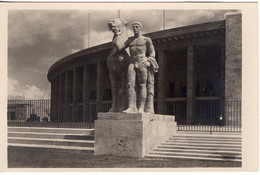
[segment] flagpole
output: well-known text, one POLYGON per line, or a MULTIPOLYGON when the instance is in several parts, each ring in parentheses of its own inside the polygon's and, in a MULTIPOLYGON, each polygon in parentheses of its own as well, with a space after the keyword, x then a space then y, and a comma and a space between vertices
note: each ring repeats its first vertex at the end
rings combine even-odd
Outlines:
POLYGON ((88 49, 90 46, 90 12, 88 15, 89 20, 88 18, 88 49))
POLYGON ((165 30, 165 10, 163 10, 163 30, 165 30))

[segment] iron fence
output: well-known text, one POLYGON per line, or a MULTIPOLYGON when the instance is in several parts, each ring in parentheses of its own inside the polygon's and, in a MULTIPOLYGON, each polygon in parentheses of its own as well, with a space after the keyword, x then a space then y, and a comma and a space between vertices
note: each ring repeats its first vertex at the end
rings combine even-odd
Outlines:
POLYGON ((67 128, 94 128, 94 123, 97 118, 97 112, 107 112, 110 108, 113 102, 109 101, 103 101, 99 102, 95 101, 90 101, 86 104, 80 103, 76 104, 65 102, 53 103, 53 108, 51 111, 51 100, 8 100, 8 117, 7 115, 8 122, 8 126, 27 127, 44 127, 67 128))
POLYGON ((175 120, 179 126, 180 125, 186 124, 186 100, 169 100, 166 102, 167 108, 167 115, 173 115, 175 116, 175 120))
POLYGON ((219 100, 215 100, 213 101, 196 101, 195 104, 195 117, 193 121, 193 124, 196 125, 219 125, 220 123, 219 117, 220 115, 220 102, 219 100))
MULTIPOLYGON (((54 106, 55 110, 50 111, 51 101, 49 100, 8 100, 8 126, 42 127, 74 128, 94 128, 94 123, 97 118, 97 112, 108 112, 111 107, 112 101, 91 101, 86 104, 80 103, 76 104, 62 103, 54 106)), ((192 123, 187 123, 187 115, 186 117, 187 109, 186 100, 181 99, 177 100, 171 100, 167 100, 167 115, 174 115, 176 120, 179 131, 195 131, 218 132, 241 132, 241 101, 228 101, 222 102, 219 100, 199 100, 195 101, 195 110, 192 123)), ((155 112, 157 111, 156 104, 159 102, 155 101, 155 112)))
POLYGON ((199 100, 195 101, 195 107, 194 112, 193 119, 191 123, 187 123, 187 118, 186 113, 187 109, 186 105, 186 101, 181 100, 177 101, 169 100, 167 102, 167 115, 174 115, 177 123, 178 131, 185 131, 220 132, 241 132, 241 101, 229 101, 213 100, 199 100))
POLYGON ((15 120, 24 121, 49 121, 50 117, 50 100, 8 100, 8 121, 17 121, 15 120))
POLYGON ((228 128, 230 131, 241 132, 242 124, 241 125, 242 121, 241 114, 242 113, 241 106, 241 101, 226 101, 225 104, 225 113, 226 119, 224 116, 223 121, 223 125, 228 127, 228 128))
POLYGON ((88 122, 83 121, 83 105, 77 105, 65 103, 60 103, 56 111, 53 112, 53 118, 51 118, 51 100, 8 100, 8 112, 7 116, 8 122, 8 126, 21 127, 43 127, 66 128, 90 128, 94 125, 88 122), (72 117, 72 112, 75 112, 75 117, 72 117))
POLYGON ((196 101, 195 102, 195 114, 191 125, 178 125, 178 130, 181 131, 197 131, 214 132, 227 131, 223 121, 224 114, 225 113, 221 114, 220 100, 198 100, 196 101))

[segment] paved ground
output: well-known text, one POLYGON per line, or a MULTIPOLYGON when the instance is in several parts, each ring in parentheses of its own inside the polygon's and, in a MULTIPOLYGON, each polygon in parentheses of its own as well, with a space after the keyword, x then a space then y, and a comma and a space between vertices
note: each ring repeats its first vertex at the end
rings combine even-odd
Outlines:
POLYGON ((176 159, 149 159, 127 158, 107 156, 94 156, 93 153, 87 151, 67 150, 52 149, 40 148, 28 148, 16 147, 8 146, 8 167, 11 168, 131 168, 135 167, 142 168, 151 168, 170 167, 172 168, 177 167, 181 168, 182 167, 241 167, 241 162, 220 161, 198 160, 176 159))

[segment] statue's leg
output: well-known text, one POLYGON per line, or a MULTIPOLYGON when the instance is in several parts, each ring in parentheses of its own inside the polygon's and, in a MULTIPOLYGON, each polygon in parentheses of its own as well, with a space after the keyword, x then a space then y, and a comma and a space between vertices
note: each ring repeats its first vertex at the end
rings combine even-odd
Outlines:
POLYGON ((127 96, 128 108, 124 111, 122 112, 131 113, 135 113, 137 112, 136 103, 136 93, 134 89, 135 87, 135 81, 136 73, 134 69, 134 64, 130 64, 128 67, 127 76, 127 96))
POLYGON ((147 101, 145 107, 145 112, 154 113, 154 74, 152 73, 148 70, 147 83, 147 101))
POLYGON ((116 84, 116 80, 115 76, 111 73, 109 75, 111 81, 112 97, 112 106, 109 111, 110 112, 117 112, 116 108, 117 104, 115 103, 117 103, 117 99, 118 93, 116 87, 117 89, 116 84))
POLYGON ((144 113, 144 108, 147 96, 147 91, 146 87, 147 83, 147 68, 140 67, 142 68, 139 68, 137 72, 138 80, 139 91, 140 91, 138 98, 140 102, 140 107, 139 105, 138 113, 144 113))
POLYGON ((117 100, 118 110, 119 112, 123 112, 126 108, 125 105, 126 107, 125 102, 126 104, 126 99, 127 91, 126 93, 127 79, 127 71, 125 70, 124 69, 121 73, 120 78, 120 82, 118 83, 119 87, 118 86, 119 91, 118 96, 118 102, 117 100))

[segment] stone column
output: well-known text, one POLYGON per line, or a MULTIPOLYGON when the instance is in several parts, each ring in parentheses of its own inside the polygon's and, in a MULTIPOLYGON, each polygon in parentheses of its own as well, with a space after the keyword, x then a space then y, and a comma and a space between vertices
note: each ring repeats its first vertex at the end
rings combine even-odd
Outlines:
POLYGON ((166 93, 165 89, 167 84, 166 83, 165 77, 166 65, 166 61, 165 54, 163 50, 160 50, 158 53, 158 62, 159 66, 158 77, 158 114, 167 114, 167 108, 166 99, 165 101, 166 96, 165 93, 166 93))
POLYGON ((63 106, 62 101, 62 94, 63 96, 62 91, 63 88, 62 83, 62 75, 60 72, 59 77, 59 90, 58 95, 59 93, 58 104, 58 120, 61 121, 63 120, 62 109, 62 104, 63 106))
POLYGON ((54 97, 55 101, 54 120, 57 121, 58 119, 58 111, 59 107, 58 109, 59 105, 59 100, 58 102, 59 98, 59 78, 57 75, 55 78, 55 92, 54 97))
POLYGON ((72 121, 76 121, 76 117, 77 113, 76 109, 77 103, 77 74, 76 67, 74 67, 73 70, 73 92, 72 107, 72 121))
POLYGON ((68 89, 68 73, 66 70, 65 74, 64 87, 64 108, 65 106, 64 113, 64 118, 66 119, 63 119, 67 122, 69 117, 68 114, 69 116, 68 112, 69 106, 69 101, 68 97, 69 99, 68 94, 69 94, 68 89))
POLYGON ((220 100, 220 115, 224 116, 225 112, 225 44, 223 41, 221 44, 220 42, 221 52, 221 57, 220 72, 221 70, 220 74, 221 78, 220 95, 221 99, 220 100))
POLYGON ((51 122, 55 120, 54 119, 55 113, 54 115, 55 111, 55 96, 54 98, 55 92, 55 80, 56 79, 52 78, 51 83, 51 113, 50 120, 51 122))
POLYGON ((102 105, 101 103, 103 99, 104 87, 104 65, 106 65, 102 62, 98 62, 97 65, 97 78, 96 95, 96 99, 97 103, 96 110, 97 113, 101 111, 102 109, 101 110, 102 105))
POLYGON ((225 70, 225 94, 226 100, 230 102, 226 104, 225 123, 229 125, 240 127, 241 123, 241 109, 240 104, 242 92, 242 82, 241 84, 242 78, 242 23, 241 14, 232 14, 226 16, 226 50, 225 57, 226 55, 225 70))
POLYGON ((242 43, 241 18, 241 14, 238 14, 234 15, 227 15, 226 18, 226 74, 225 72, 226 84, 225 92, 226 97, 229 101, 233 100, 234 101, 240 101, 241 99, 241 85, 242 87, 241 80, 242 58, 242 43))
POLYGON ((192 124, 192 122, 195 116, 195 79, 195 63, 194 50, 194 46, 188 46, 187 51, 187 98, 186 96, 187 102, 187 109, 186 114, 187 124, 192 124))
POLYGON ((89 66, 88 65, 84 65, 83 82, 83 122, 85 122, 89 121, 90 114, 89 113, 89 107, 90 91, 90 75, 88 71, 89 70, 89 66))

